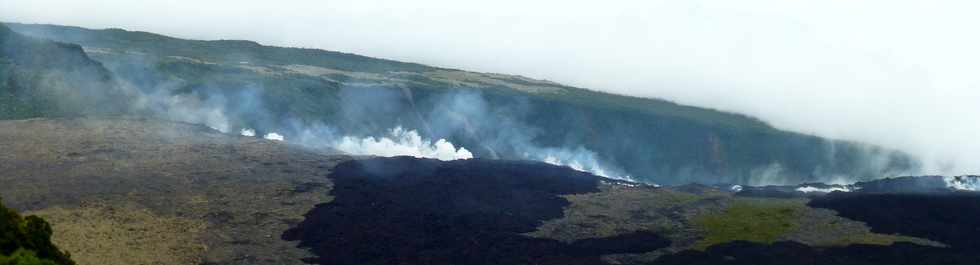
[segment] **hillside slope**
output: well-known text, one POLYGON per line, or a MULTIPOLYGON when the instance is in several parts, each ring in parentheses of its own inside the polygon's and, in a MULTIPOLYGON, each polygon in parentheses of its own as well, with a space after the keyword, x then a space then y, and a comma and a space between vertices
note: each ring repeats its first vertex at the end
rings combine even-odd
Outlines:
POLYGON ((23 118, 46 116, 93 115, 123 112, 127 107, 125 94, 112 83, 112 74, 98 62, 90 59, 79 45, 50 41, 28 37, 15 33, 5 26, 0 24, 0 119, 23 118))
POLYGON ((827 139, 775 129, 763 122, 747 116, 676 104, 667 101, 614 95, 516 76, 468 72, 320 50, 263 46, 249 41, 203 41, 178 39, 156 34, 115 29, 97 30, 63 26, 10 24, 15 31, 31 36, 82 45, 89 56, 105 65, 119 79, 164 102, 193 98, 196 105, 208 110, 187 114, 166 109, 173 119, 209 123, 231 132, 250 127, 260 132, 278 131, 290 139, 313 135, 324 139, 341 135, 378 136, 398 126, 418 131, 425 139, 445 138, 472 151, 479 157, 546 160, 556 160, 566 164, 602 164, 603 169, 666 185, 692 182, 715 183, 779 184, 839 179, 864 180, 916 170, 917 162, 906 154, 865 144, 827 139), (222 115, 198 120, 201 113, 222 115), (315 125, 327 125, 328 129, 314 131, 315 125))

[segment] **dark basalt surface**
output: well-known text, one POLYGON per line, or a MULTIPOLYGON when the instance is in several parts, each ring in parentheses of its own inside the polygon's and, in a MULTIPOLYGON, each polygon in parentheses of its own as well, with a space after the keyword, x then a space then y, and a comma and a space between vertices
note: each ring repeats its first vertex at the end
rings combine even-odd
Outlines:
MULTIPOLYGON (((795 190, 799 187, 832 188, 832 185, 814 183, 792 186, 746 187, 735 196, 778 198, 811 198, 808 206, 835 210, 842 217, 865 222, 877 233, 906 235, 934 240, 948 245, 948 247, 935 247, 898 243, 889 246, 853 245, 840 247, 818 248, 794 242, 778 242, 770 245, 747 242, 732 242, 712 246, 704 251, 689 250, 661 257, 654 264, 709 264, 713 265, 820 264, 959 264, 980 265, 980 193, 950 189, 942 176, 924 176, 891 178, 857 183, 851 186, 854 192, 806 193, 795 190)), ((971 181, 972 176, 960 177, 959 181, 971 181)))
POLYGON ((906 243, 897 243, 890 246, 852 245, 844 247, 822 248, 815 248, 794 242, 778 242, 771 245, 739 241, 711 246, 705 251, 688 250, 662 257, 655 262, 656 265, 784 265, 788 264, 803 265, 938 265, 971 265, 980 264, 980 255, 971 252, 948 248, 927 247, 906 243))
POLYGON ((797 186, 765 186, 759 187, 747 186, 743 186, 743 190, 736 193, 736 196, 743 197, 751 197, 774 198, 799 198, 808 197, 808 194, 796 190, 797 186))
POLYGON ((544 220, 559 218, 563 215, 562 208, 570 204, 559 195, 598 192, 599 177, 565 168, 534 162, 471 159, 445 162, 434 160, 398 157, 366 159, 339 164, 330 176, 335 186, 331 193, 335 198, 332 202, 319 205, 308 213, 303 222, 283 234, 284 239, 301 241, 299 246, 309 248, 320 257, 309 261, 321 264, 432 264, 607 264, 598 257, 604 254, 647 252, 668 246, 670 242, 656 234, 641 232, 600 239, 589 239, 566 243, 550 239, 532 238, 521 234, 534 231, 544 220))
POLYGON ((939 193, 952 191, 948 187, 942 176, 908 176, 904 177, 889 178, 865 182, 856 183, 855 186, 861 187, 860 191, 867 193, 939 193))
POLYGON ((980 250, 980 195, 975 193, 911 194, 836 193, 817 198, 810 202, 808 206, 832 209, 836 211, 843 217, 865 222, 877 233, 896 233, 935 240, 950 245, 954 248, 974 250, 980 250))

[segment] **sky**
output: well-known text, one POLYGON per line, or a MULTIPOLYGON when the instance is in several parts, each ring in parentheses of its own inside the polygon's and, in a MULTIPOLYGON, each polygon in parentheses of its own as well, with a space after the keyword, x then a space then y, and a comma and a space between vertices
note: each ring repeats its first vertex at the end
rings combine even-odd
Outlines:
POLYGON ((829 0, 819 1, 772 0, 599 1, 507 0, 483 1, 439 0, 393 1, 365 0, 350 1, 156 0, 114 0, 92 1, 58 0, 1 0, 0 21, 61 24, 97 28, 122 28, 195 39, 247 39, 270 45, 317 48, 474 71, 516 74, 592 89, 628 95, 661 98, 683 103, 758 116, 779 128, 830 137, 861 141, 900 149, 919 155, 926 163, 925 174, 980 174, 980 73, 980 34, 975 33, 980 21, 978 1, 829 0))

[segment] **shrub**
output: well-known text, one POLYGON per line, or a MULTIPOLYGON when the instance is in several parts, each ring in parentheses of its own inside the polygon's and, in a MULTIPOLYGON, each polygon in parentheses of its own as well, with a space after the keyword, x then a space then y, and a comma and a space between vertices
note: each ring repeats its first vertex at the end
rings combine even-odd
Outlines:
POLYGON ((72 265, 76 263, 71 260, 69 254, 58 249, 51 241, 52 230, 50 225, 40 217, 34 216, 21 217, 15 210, 4 207, 0 199, 0 265, 54 264, 63 265, 72 265))

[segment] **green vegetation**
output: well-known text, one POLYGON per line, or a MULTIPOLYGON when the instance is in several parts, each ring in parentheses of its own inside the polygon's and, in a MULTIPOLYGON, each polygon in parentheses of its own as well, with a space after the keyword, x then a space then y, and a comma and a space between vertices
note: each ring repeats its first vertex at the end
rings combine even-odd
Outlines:
POLYGON ((697 217, 694 221, 695 226, 704 232, 704 238, 695 244, 694 248, 703 250, 712 245, 739 240, 762 243, 772 243, 795 228, 797 224, 796 220, 806 207, 803 201, 797 200, 770 200, 740 199, 722 213, 697 217))
POLYGON ((22 217, 16 212, 3 206, 0 200, 0 265, 75 265, 69 254, 61 251, 51 243, 52 228, 43 218, 35 216, 22 217))
POLYGON ((43 259, 39 258, 33 251, 19 249, 8 256, 0 255, 0 265, 56 265, 59 264, 51 260, 43 259))

